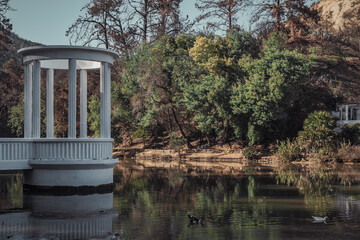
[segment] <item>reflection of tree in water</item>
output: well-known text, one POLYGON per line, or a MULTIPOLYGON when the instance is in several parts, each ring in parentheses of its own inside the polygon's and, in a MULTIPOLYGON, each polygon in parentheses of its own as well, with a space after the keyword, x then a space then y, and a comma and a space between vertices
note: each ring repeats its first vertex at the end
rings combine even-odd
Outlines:
MULTIPOLYGON (((341 183, 341 179, 345 177, 345 170, 341 175, 336 168, 325 166, 313 166, 306 169, 295 165, 283 165, 274 170, 277 176, 257 176, 250 173, 235 176, 231 175, 214 175, 203 172, 199 173, 189 172, 177 169, 141 168, 137 166, 130 171, 128 167, 120 174, 114 175, 119 177, 115 187, 115 206, 120 212, 117 229, 124 231, 125 236, 136 238, 137 229, 150 234, 147 238, 165 239, 168 235, 181 239, 187 239, 189 231, 187 214, 206 218, 205 224, 209 226, 222 226, 221 230, 211 227, 201 232, 201 239, 215 239, 213 234, 220 234, 215 231, 223 231, 222 236, 243 230, 250 226, 259 229, 265 229, 276 221, 288 221, 288 216, 294 214, 302 217, 309 214, 302 211, 297 213, 297 208, 289 210, 284 207, 277 205, 277 200, 281 201, 289 197, 299 199, 299 204, 303 203, 298 193, 304 196, 305 207, 310 212, 319 216, 327 214, 333 206, 334 184, 341 183), (285 196, 281 190, 275 188, 263 188, 264 185, 274 186, 277 179, 278 183, 294 186, 298 188, 289 195, 288 188, 285 196), (157 236, 161 233, 166 235, 157 236)), ((194 228, 200 231, 201 225, 194 228)))
POLYGON ((5 199, 0 198, 1 202, 0 203, 2 209, 21 208, 23 205, 23 189, 22 178, 22 174, 10 174, 7 176, 3 176, 0 178, 1 180, 0 184, 1 188, 1 194, 7 198, 5 199))
POLYGON ((238 228, 242 228, 246 226, 268 226, 268 216, 271 212, 271 210, 264 200, 264 199, 256 197, 257 185, 253 176, 248 176, 247 187, 248 202, 245 204, 241 204, 242 208, 234 208, 233 213, 231 217, 231 221, 234 227, 238 228))
POLYGON ((359 167, 360 166, 348 166, 344 165, 340 167, 337 172, 337 176, 339 177, 341 184, 350 186, 354 183, 359 183, 360 181, 360 175, 358 174, 360 170, 359 167))
POLYGON ((276 171, 278 183, 290 185, 297 187, 300 193, 306 197, 313 196, 322 196, 328 194, 332 191, 332 185, 336 183, 337 179, 334 174, 334 169, 318 166, 314 166, 310 168, 305 168, 301 166, 297 166, 292 164, 285 164, 278 167, 276 171))
MULTIPOLYGON (((246 226, 266 226, 268 222, 269 207, 264 200, 256 197, 257 189, 257 185, 254 177, 250 176, 219 176, 203 174, 196 176, 187 175, 182 171, 174 169, 166 170, 152 169, 148 169, 142 172, 143 175, 133 174, 130 181, 123 179, 127 186, 122 187, 120 192, 115 194, 116 198, 115 205, 123 216, 126 215, 130 221, 123 222, 122 229, 134 229, 133 224, 137 224, 141 216, 146 216, 146 219, 153 219, 154 222, 148 223, 148 227, 153 228, 151 232, 155 232, 154 228, 162 231, 171 221, 184 222, 184 232, 188 226, 188 219, 183 217, 189 214, 199 217, 204 217, 212 224, 218 224, 231 223, 231 228, 240 229, 246 226), (168 216, 173 218, 165 219, 163 224, 155 221, 159 218, 159 214, 164 214, 163 218, 168 216)), ((140 221, 144 224, 145 217, 140 221)))
POLYGON ((249 176, 248 179, 248 198, 250 199, 254 199, 255 195, 256 186, 255 182, 255 178, 253 176, 249 176))
POLYGON ((230 220, 231 220, 233 226, 237 228, 242 228, 248 226, 267 226, 268 224, 268 215, 271 214, 271 211, 264 200, 262 199, 253 199, 252 201, 251 199, 251 204, 248 204, 241 208, 237 208, 233 209, 233 212, 230 220))
POLYGON ((354 182, 358 182, 360 180, 358 176, 358 170, 354 170, 352 167, 341 165, 328 165, 319 163, 307 167, 291 164, 282 164, 276 169, 277 179, 278 183, 294 186, 298 189, 300 194, 304 195, 306 205, 314 209, 317 214, 325 214, 327 210, 333 206, 333 194, 334 196, 333 186, 338 184, 349 185, 354 182))
POLYGON ((21 174, 17 174, 13 180, 11 184, 8 185, 8 186, 10 197, 11 202, 15 208, 21 208, 23 205, 23 189, 22 176, 21 174))

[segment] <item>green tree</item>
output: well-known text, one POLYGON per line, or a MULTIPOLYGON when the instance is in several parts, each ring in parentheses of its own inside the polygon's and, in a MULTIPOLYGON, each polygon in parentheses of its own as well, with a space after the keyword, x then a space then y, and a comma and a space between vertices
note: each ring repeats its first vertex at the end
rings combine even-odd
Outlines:
POLYGON ((16 136, 19 137, 23 136, 24 118, 24 105, 23 103, 19 103, 18 105, 13 106, 10 110, 8 121, 7 125, 11 128, 11 132, 16 136))
POLYGON ((231 102, 234 114, 245 114, 248 120, 248 140, 251 145, 266 139, 271 139, 278 136, 287 131, 286 125, 295 118, 296 114, 300 114, 295 111, 300 103, 304 100, 304 92, 308 85, 308 79, 311 63, 306 57, 295 51, 284 50, 281 39, 278 34, 273 34, 267 42, 265 42, 263 54, 260 59, 256 60, 247 57, 240 60, 239 63, 247 74, 244 83, 240 82, 233 90, 231 102))
POLYGON ((201 77, 198 81, 190 83, 187 88, 184 88, 184 102, 187 110, 194 112, 194 119, 196 123, 196 127, 205 135, 209 145, 211 144, 211 137, 219 135, 221 136, 225 126, 220 125, 228 124, 226 118, 229 112, 225 110, 229 99, 229 88, 226 87, 226 79, 212 75, 201 77))
POLYGON ((98 98, 94 95, 92 95, 88 104, 89 113, 88 114, 89 130, 93 132, 93 137, 100 137, 100 102, 98 98))
POLYGON ((185 67, 189 65, 187 54, 188 48, 192 46, 194 38, 189 35, 180 35, 177 39, 165 36, 151 45, 144 45, 136 50, 135 54, 126 64, 126 69, 122 76, 122 80, 123 88, 121 93, 128 97, 135 123, 138 127, 144 128, 155 137, 165 130, 172 132, 173 124, 178 128, 183 138, 187 140, 188 147, 190 145, 190 141, 183 127, 183 121, 181 120, 184 116, 181 111, 182 107, 180 100, 182 95, 180 89, 181 85, 185 84, 185 79, 190 73, 191 69, 185 67))
POLYGON ((195 62, 194 65, 198 65, 202 70, 198 76, 194 76, 183 90, 184 92, 184 101, 188 110, 194 112, 194 119, 196 123, 196 127, 205 135, 209 145, 211 142, 210 138, 213 136, 218 136, 226 143, 234 131, 237 135, 241 135, 244 123, 242 117, 232 111, 230 102, 232 90, 235 83, 241 81, 245 74, 242 69, 237 63, 242 56, 249 54, 255 56, 258 54, 258 48, 250 34, 243 32, 229 31, 225 38, 218 37, 214 39, 207 38, 202 36, 197 37, 193 48, 190 49, 189 54, 195 62))
POLYGON ((299 139, 304 146, 309 150, 313 152, 317 152, 320 150, 324 150, 328 153, 335 148, 335 137, 336 135, 333 129, 335 128, 335 121, 331 113, 324 111, 317 111, 312 113, 305 119, 304 124, 304 130, 299 133, 299 139))
MULTIPOLYGON (((22 91, 23 93, 23 69, 13 58, 7 62, 3 64, 2 69, 0 72, 0 132, 0 136, 7 137, 11 136, 11 132, 17 134, 15 130, 8 124, 7 124, 11 114, 11 109, 19 104, 23 104, 22 91)), ((21 119, 17 120, 13 119, 16 121, 22 121, 21 119)))
POLYGON ((135 123, 135 120, 132 114, 132 110, 130 102, 129 96, 123 94, 123 89, 122 85, 112 81, 112 88, 111 86, 112 96, 112 126, 111 124, 112 130, 111 129, 112 135, 115 141, 119 143, 123 141, 123 137, 129 137, 130 143, 132 143, 132 135, 133 127, 135 123))

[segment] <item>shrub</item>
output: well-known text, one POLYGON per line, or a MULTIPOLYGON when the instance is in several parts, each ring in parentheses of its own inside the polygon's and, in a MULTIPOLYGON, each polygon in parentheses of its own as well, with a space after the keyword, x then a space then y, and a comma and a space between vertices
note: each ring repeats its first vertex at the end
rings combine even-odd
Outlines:
POLYGON ((245 148, 242 152, 243 156, 250 160, 254 158, 255 158, 255 152, 253 147, 249 147, 245 148))
POLYGON ((143 126, 138 126, 137 128, 132 134, 134 138, 143 138, 143 139, 149 136, 149 133, 146 128, 142 127, 143 126))
POLYGON ((276 154, 279 159, 285 161, 291 162, 296 160, 300 158, 301 156, 301 149, 297 141, 291 141, 290 139, 286 139, 286 140, 278 142, 276 143, 277 150, 276 154))
POLYGON ((335 138, 336 134, 333 130, 335 126, 335 121, 330 113, 325 111, 317 111, 310 114, 304 122, 304 130, 300 132, 298 138, 300 142, 306 149, 315 153, 319 152, 320 150, 323 152, 329 152, 335 150, 335 138))
POLYGON ((351 124, 343 126, 342 129, 340 136, 343 140, 343 141, 348 142, 350 141, 352 145, 360 145, 360 124, 358 123, 356 124, 351 124))
POLYGON ((248 144, 249 146, 253 146, 257 143, 260 143, 262 139, 262 136, 261 131, 260 131, 253 125, 249 123, 248 134, 247 132, 248 144))

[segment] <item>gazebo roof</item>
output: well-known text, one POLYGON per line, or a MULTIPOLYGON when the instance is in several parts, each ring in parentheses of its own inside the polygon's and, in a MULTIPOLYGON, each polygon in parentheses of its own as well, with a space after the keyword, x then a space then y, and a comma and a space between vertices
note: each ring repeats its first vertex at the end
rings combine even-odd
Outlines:
POLYGON ((17 52, 23 56, 23 63, 25 64, 34 60, 39 60, 41 68, 62 69, 68 69, 68 59, 77 59, 77 69, 96 69, 100 68, 100 63, 105 62, 113 65, 113 60, 118 57, 118 54, 112 50, 80 46, 48 45, 50 46, 39 46, 23 48, 17 52))

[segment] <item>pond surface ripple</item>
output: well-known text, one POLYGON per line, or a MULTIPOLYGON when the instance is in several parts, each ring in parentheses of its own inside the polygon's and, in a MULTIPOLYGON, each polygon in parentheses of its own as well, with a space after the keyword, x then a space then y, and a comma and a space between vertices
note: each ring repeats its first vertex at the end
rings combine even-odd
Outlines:
POLYGON ((145 167, 135 162, 121 162, 114 168, 114 193, 67 196, 45 196, 22 191, 22 173, 0 173, 0 239, 251 239, 360 239, 360 169, 356 166, 338 166, 334 167, 322 166, 307 167, 291 165, 276 166, 264 173, 259 166, 250 166, 236 173, 224 174, 209 169, 170 167, 171 168, 145 167), (328 221, 315 223, 311 216, 330 217, 328 221), (189 221, 188 215, 206 219, 198 223, 189 221))

